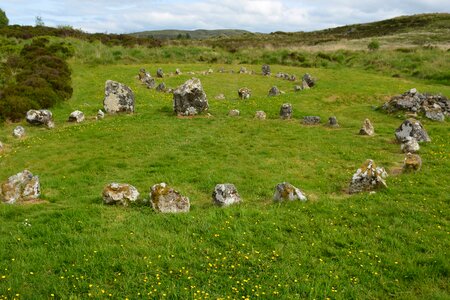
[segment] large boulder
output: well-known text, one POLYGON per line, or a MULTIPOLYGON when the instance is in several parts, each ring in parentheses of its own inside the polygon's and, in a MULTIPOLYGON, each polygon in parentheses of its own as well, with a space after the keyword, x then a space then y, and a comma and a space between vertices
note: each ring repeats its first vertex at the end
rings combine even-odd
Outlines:
POLYGON ((407 119, 401 124, 399 128, 396 129, 395 134, 397 141, 398 141, 402 143, 407 142, 409 137, 411 137, 415 139, 419 142, 430 142, 431 140, 426 131, 420 122, 420 121, 412 119, 407 119))
POLYGON ((371 191, 375 189, 383 187, 387 187, 386 183, 384 179, 388 176, 384 168, 376 166, 375 162, 371 159, 367 159, 362 165, 354 174, 352 178, 351 182, 349 186, 349 193, 352 194, 361 192, 366 191, 371 191))
POLYGON ((135 202, 139 198, 139 193, 137 189, 133 186, 129 184, 111 183, 104 187, 102 194, 104 203, 113 205, 114 204, 118 205, 127 206, 131 203, 135 202))
POLYGON ((173 91, 173 105, 175 113, 179 115, 195 115, 204 111, 208 110, 208 102, 200 80, 196 78, 192 78, 187 81, 182 85, 173 91))
POLYGON ((271 70, 269 65, 263 65, 262 68, 262 75, 266 76, 270 76, 271 74, 271 70))
POLYGON ((25 136, 25 128, 21 126, 16 126, 13 131, 13 136, 17 138, 21 138, 25 136))
POLYGON ((363 124, 359 132, 360 135, 366 135, 370 136, 374 135, 374 128, 372 124, 369 119, 365 119, 363 124))
POLYGON ((172 213, 189 212, 190 208, 190 202, 188 197, 183 196, 177 191, 171 188, 165 183, 159 183, 161 184, 156 184, 151 187, 150 196, 151 205, 155 211, 163 213, 172 213))
POLYGON ((261 120, 265 120, 266 118, 266 113, 263 111, 256 111, 255 116, 255 118, 261 120))
POLYGON ((245 87, 238 89, 238 95, 240 99, 245 100, 249 99, 251 95, 251 90, 245 87))
POLYGON ((420 146, 416 139, 408 136, 405 141, 401 144, 401 150, 405 153, 415 153, 419 151, 420 150, 420 146))
POLYGON ((307 197, 302 193, 302 191, 291 184, 286 182, 276 184, 275 191, 273 198, 274 201, 280 201, 280 202, 288 200, 291 201, 298 200, 303 201, 307 201, 307 197))
POLYGON ((285 103, 281 105, 279 114, 281 119, 291 119, 293 111, 292 106, 290 103, 285 103))
POLYGON ((26 116, 26 120, 29 124, 34 125, 44 125, 48 127, 49 128, 53 128, 54 126, 53 117, 51 111, 43 109, 41 110, 31 110, 27 111, 26 116))
POLYGON ((26 170, 21 172, 8 178, 8 180, 0 185, 0 200, 7 204, 11 204, 29 201, 38 199, 40 195, 40 184, 38 176, 34 176, 30 171, 26 170))
POLYGON ((422 161, 421 157, 417 154, 409 153, 407 153, 404 160, 403 171, 403 172, 418 171, 419 171, 422 165, 422 161))
POLYGON ((281 94, 281 92, 278 88, 277 86, 273 86, 270 90, 269 89, 268 96, 277 96, 281 94))
POLYGON ((107 80, 105 84, 105 97, 103 102, 104 108, 106 112, 111 114, 123 112, 129 113, 133 113, 135 109, 135 98, 133 93, 131 89, 127 86, 121 83, 111 80, 107 80))
POLYGON ((306 85, 310 88, 311 88, 315 85, 315 81, 311 75, 307 73, 303 75, 302 79, 302 83, 306 83, 306 85))
POLYGON ((75 111, 74 111, 69 115, 68 122, 73 122, 80 123, 84 121, 85 120, 85 116, 84 113, 78 110, 77 110, 75 111))
POLYGON ((217 184, 214 189, 212 196, 213 203, 219 206, 228 206, 234 204, 240 203, 242 201, 240 196, 236 188, 233 184, 225 183, 227 184, 217 184))

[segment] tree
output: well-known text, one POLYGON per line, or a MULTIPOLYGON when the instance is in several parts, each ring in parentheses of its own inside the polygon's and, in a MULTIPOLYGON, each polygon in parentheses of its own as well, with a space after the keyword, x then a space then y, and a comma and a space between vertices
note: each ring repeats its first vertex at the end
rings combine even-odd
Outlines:
POLYGON ((45 26, 45 24, 41 16, 36 16, 35 23, 36 26, 45 26))
POLYGON ((373 40, 368 44, 368 48, 370 51, 374 51, 379 49, 380 47, 379 41, 374 39, 375 40, 373 40))
POLYGON ((0 8, 0 27, 3 27, 8 25, 9 24, 9 20, 6 15, 4 11, 0 8))

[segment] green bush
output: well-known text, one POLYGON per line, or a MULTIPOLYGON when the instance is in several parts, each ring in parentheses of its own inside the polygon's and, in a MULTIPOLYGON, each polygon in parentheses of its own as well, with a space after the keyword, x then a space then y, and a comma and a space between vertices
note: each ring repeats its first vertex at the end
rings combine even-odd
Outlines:
POLYGON ((1 8, 0 11, 0 27, 4 27, 8 25, 9 24, 9 20, 6 15, 4 11, 1 8))
POLYGON ((374 39, 375 40, 373 40, 368 44, 368 48, 370 51, 374 51, 379 49, 380 47, 379 41, 374 39))

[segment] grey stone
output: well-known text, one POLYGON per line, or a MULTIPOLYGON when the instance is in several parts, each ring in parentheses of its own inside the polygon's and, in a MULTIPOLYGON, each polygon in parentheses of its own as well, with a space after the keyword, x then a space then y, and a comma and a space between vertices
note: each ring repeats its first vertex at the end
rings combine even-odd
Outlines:
POLYGON ((225 100, 225 98, 224 94, 220 94, 214 97, 216 100, 225 100))
POLYGON ((160 68, 158 68, 157 70, 157 74, 156 72, 158 78, 163 78, 164 77, 164 73, 162 69, 160 68))
POLYGON ((238 116, 240 115, 240 111, 236 109, 233 109, 229 111, 228 115, 233 117, 238 116))
POLYGON ((371 191, 375 189, 383 187, 387 187, 385 179, 388 175, 384 168, 376 166, 375 162, 368 158, 356 172, 353 176, 349 188, 349 193, 352 194, 361 192, 366 191, 371 191))
POLYGON ((248 74, 249 73, 245 67, 241 67, 239 71, 240 74, 248 74))
POLYGON ((295 85, 294 87, 294 91, 297 92, 303 90, 303 87, 299 85, 295 85))
POLYGON ((81 123, 82 122, 85 120, 85 116, 84 113, 78 110, 77 110, 73 112, 69 115, 68 121, 71 122, 81 123))
POLYGON ((113 114, 123 112, 129 113, 133 113, 135 108, 135 100, 134 95, 131 89, 127 86, 121 83, 111 80, 107 80, 105 84, 105 97, 103 101, 104 109, 107 113, 113 114))
POLYGON ((407 153, 404 160, 403 168, 403 172, 409 172, 413 171, 415 172, 420 170, 422 165, 422 161, 421 157, 417 154, 409 153, 407 153))
POLYGON ((103 119, 105 115, 104 113, 100 108, 97 113, 97 120, 103 119))
POLYGON ((25 136, 25 131, 24 127, 20 126, 18 126, 14 128, 13 132, 13 136, 17 138, 21 138, 25 136))
POLYGON ((179 115, 194 115, 208 110, 209 105, 204 91, 200 80, 196 78, 192 78, 179 87, 173 91, 173 100, 174 112, 179 115))
POLYGON ((139 77, 140 81, 145 84, 147 88, 151 89, 155 87, 156 85, 156 81, 148 72, 147 73, 143 67, 141 70, 140 68, 139 77))
POLYGON ((369 119, 365 119, 362 127, 359 132, 360 135, 366 135, 370 136, 374 135, 374 128, 372 124, 369 119))
POLYGON ((276 184, 275 191, 273 198, 274 201, 280 201, 280 202, 289 200, 290 201, 300 200, 301 201, 307 201, 307 197, 302 193, 302 191, 291 184, 286 182, 276 184))
POLYGON ((321 120, 322 119, 318 116, 305 116, 302 123, 305 125, 316 125, 320 124, 321 120))
POLYGON ((113 205, 114 204, 118 205, 127 206, 131 203, 135 202, 138 198, 140 194, 136 188, 130 184, 110 183, 104 187, 102 194, 104 204, 109 204, 113 205))
POLYGON ((176 68, 175 74, 178 75, 182 75, 182 73, 179 68, 176 68))
POLYGON ((407 141, 409 136, 415 139, 419 142, 430 142, 431 140, 426 131, 418 120, 411 119, 407 119, 401 124, 399 128, 396 129, 395 134, 397 141, 401 142, 402 143, 407 141))
POLYGON ((177 191, 171 188, 165 183, 159 183, 161 184, 156 184, 151 187, 150 196, 150 201, 152 206, 155 211, 163 213, 172 213, 189 212, 190 208, 190 202, 188 197, 183 196, 177 191))
POLYGON ((256 119, 265 120, 266 118, 266 113, 263 111, 256 111, 255 116, 256 119))
POLYGON ((242 201, 240 196, 236 188, 233 184, 225 183, 227 184, 217 184, 214 189, 212 196, 213 203, 217 205, 222 207, 231 205, 239 203, 242 201))
POLYGON ((302 78, 302 82, 305 82, 309 88, 311 88, 315 86, 315 80, 310 74, 306 73, 307 74, 304 74, 302 78))
POLYGON ((238 89, 238 95, 240 99, 245 100, 249 99, 251 95, 251 90, 245 87, 238 89))
POLYGON ((281 119, 291 119, 293 111, 292 106, 290 103, 285 103, 281 105, 279 114, 281 119))
POLYGON ((408 136, 409 137, 406 137, 404 142, 401 145, 401 150, 405 153, 415 153, 419 151, 420 150, 420 146, 416 139, 412 137, 408 136))
POLYGON ((31 110, 27 111, 26 118, 26 120, 29 124, 34 125, 44 125, 48 127, 49 128, 53 128, 54 126, 52 113, 48 110, 43 109, 39 110, 31 110))
POLYGON ((163 82, 161 83, 156 87, 156 91, 162 92, 166 92, 167 89, 165 83, 163 82))
POLYGON ((281 93, 277 86, 274 86, 269 90, 268 95, 271 96, 277 96, 281 94, 281 93))
POLYGON ((332 117, 329 117, 328 121, 327 126, 336 128, 340 126, 339 125, 336 117, 334 116, 330 116, 332 117))
POLYGON ((25 170, 21 172, 8 178, 8 180, 0 185, 0 198, 3 203, 10 204, 18 203, 26 201, 35 200, 39 198, 40 194, 40 186, 39 177, 33 175, 29 170, 25 170))
POLYGON ((302 87, 301 85, 302 89, 303 90, 310 89, 309 85, 308 84, 305 80, 302 80, 302 87))
POLYGON ((262 68, 262 75, 265 76, 270 76, 271 74, 270 66, 268 65, 263 65, 262 68))

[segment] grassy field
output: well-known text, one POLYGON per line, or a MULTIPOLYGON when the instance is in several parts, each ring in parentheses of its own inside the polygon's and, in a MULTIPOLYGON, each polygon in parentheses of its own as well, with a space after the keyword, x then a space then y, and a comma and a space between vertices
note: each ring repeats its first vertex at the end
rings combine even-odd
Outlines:
MULTIPOLYGON (((392 96, 414 87, 423 92, 450 94, 450 87, 347 69, 313 69, 272 65, 272 73, 282 71, 300 76, 307 72, 318 79, 316 88, 297 93, 293 92, 294 83, 271 77, 244 74, 218 73, 199 75, 209 99, 211 117, 178 118, 172 114, 172 95, 147 90, 135 77, 142 66, 154 75, 158 66, 168 73, 180 68, 185 74, 162 79, 170 87, 176 87, 192 76, 185 72, 222 68, 238 71, 241 65, 223 64, 160 64, 92 66, 72 63, 74 95, 71 100, 53 109, 57 128, 50 130, 25 125, 28 136, 22 140, 14 140, 10 134, 16 124, 4 124, 0 129, 0 139, 7 149, 0 155, 0 177, 2 181, 26 168, 40 176, 44 203, 34 205, 0 206, 0 299, 72 299, 99 298, 126 299, 153 298, 186 299, 304 298, 317 299, 449 299, 450 247, 449 124, 421 120, 433 141, 421 146, 422 170, 416 174, 396 175, 404 157, 394 139, 394 131, 404 120, 403 116, 387 115, 375 109, 392 96), (113 181, 130 183, 138 188, 143 199, 147 197, 151 185, 165 181, 191 199, 191 213, 178 215, 155 214, 147 205, 137 205, 126 208, 102 205, 102 187, 113 181), (100 122, 93 119, 102 105, 104 84, 107 79, 117 80, 130 86, 136 95, 136 113, 132 115, 108 116, 100 122), (349 196, 345 191, 354 172, 369 157, 389 171, 386 190, 349 196), (242 205, 221 209, 212 205, 210 196, 216 183, 233 182, 244 200, 242 205), (285 180, 302 189, 310 201, 278 204, 271 203, 275 185, 285 180), (342 127, 337 129, 302 125, 299 120, 308 115, 319 115, 324 122, 334 114, 342 127), (287 102, 294 106, 294 120, 279 120, 279 105, 287 102), (67 124, 68 114, 77 109, 84 111, 89 120, 81 124, 67 124), (366 137, 357 134, 365 117, 375 125, 376 136, 366 137), (248 101, 238 100, 237 89, 245 86, 254 92, 248 101), (277 97, 267 97, 267 92, 274 84, 287 93, 277 97), (265 110, 269 119, 262 121, 253 119, 256 110, 265 110), (241 110, 241 117, 227 117, 228 111, 234 108, 241 110), (222 92, 227 100, 215 100, 214 96, 222 92)), ((260 65, 245 65, 248 69, 260 72, 260 65)))

